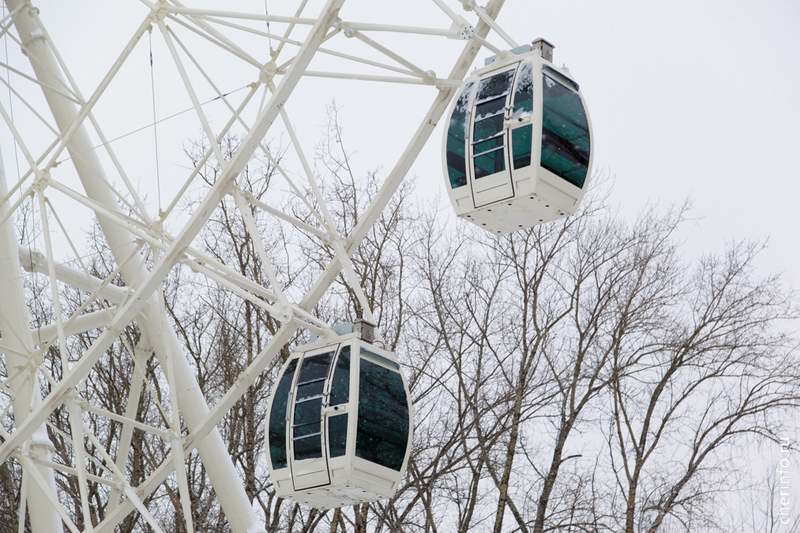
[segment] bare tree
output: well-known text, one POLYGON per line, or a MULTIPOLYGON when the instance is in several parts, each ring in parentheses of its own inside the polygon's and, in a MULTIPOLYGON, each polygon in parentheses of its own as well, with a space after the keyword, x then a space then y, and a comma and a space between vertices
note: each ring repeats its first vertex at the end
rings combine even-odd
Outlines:
MULTIPOLYGON (((421 247, 419 265, 428 295, 416 316, 423 321, 420 337, 434 359, 447 361, 434 381, 452 397, 445 408, 456 414, 463 462, 451 463, 452 473, 438 481, 460 489, 451 498, 460 530, 489 525, 487 498, 495 502, 492 532, 505 530, 504 511, 509 510, 518 531, 588 530, 658 531, 668 516, 701 524, 700 504, 721 500, 705 487, 712 482, 716 448, 744 433, 774 439, 776 417, 797 406, 797 354, 779 328, 783 320, 796 317, 792 295, 783 291, 775 277, 760 281, 753 270, 754 248, 735 248, 723 263, 701 258, 695 278, 688 277, 674 233, 684 218, 685 206, 663 213, 649 208, 630 224, 610 214, 598 195, 575 217, 501 238, 478 235, 462 240, 436 229, 421 247), (680 477, 668 484, 666 473, 674 475, 677 457, 667 446, 675 441, 696 443, 680 477), (688 373, 657 374, 666 352, 686 350, 669 358, 688 373), (640 417, 665 415, 663 427, 644 422, 642 445, 633 437, 640 417), (637 487, 648 458, 658 490, 637 487), (663 378, 663 386, 653 389, 652 412, 642 403, 654 374, 663 378), (625 446, 602 438, 606 419, 621 426, 613 435, 625 446), (704 398, 714 374, 724 381, 716 396, 704 398), (608 481, 616 479, 631 490, 615 493, 608 481), (657 408, 661 401, 676 402, 675 410, 657 408), (653 519, 633 523, 637 511, 653 519), (710 405, 697 411, 695 395, 710 405), (642 454, 638 471, 632 456, 642 454), (621 514, 632 520, 614 521, 621 514), (656 472, 666 478, 656 483, 656 472)), ((425 370, 436 368, 436 363, 425 361, 425 370)))
MULTIPOLYGON (((684 261, 675 233, 687 215, 685 205, 671 210, 649 209, 628 222, 606 206, 610 183, 598 180, 576 216, 502 237, 489 236, 476 228, 444 224, 434 208, 415 201, 412 186, 402 187, 354 255, 353 266, 388 347, 395 351, 408 377, 414 404, 415 437, 405 480, 393 499, 320 513, 277 497, 267 476, 263 429, 267 399, 281 363, 306 334, 300 333, 249 388, 222 422, 220 428, 252 503, 262 509, 268 531, 504 532, 589 531, 661 532, 723 529, 708 508, 726 504, 724 475, 732 470, 726 451, 741 443, 779 440, 779 419, 796 416, 800 401, 800 372, 796 337, 781 329, 799 316, 794 294, 782 288, 778 277, 759 278, 755 267, 758 245, 733 245, 724 257, 684 261)), ((209 403, 219 400, 274 335, 280 324, 255 302, 235 295, 185 267, 174 269, 163 290, 167 310, 209 403)), ((113 346, 85 383, 92 404, 124 416, 134 398, 136 419, 158 429, 172 426, 168 381, 134 325, 113 346)), ((357 176, 334 105, 317 160, 318 181, 341 235, 348 236, 379 188, 378 170, 357 176)), ((264 265, 233 198, 222 201, 197 243, 200 251, 235 274, 269 287, 264 265)), ((333 259, 329 249, 253 211, 252 215, 284 290, 300 292, 333 259)), ((196 530, 226 532, 229 528, 197 454, 190 454, 185 464, 196 530)), ((364 316, 361 303, 343 275, 313 311, 331 324, 364 316)), ((131 437, 131 483, 141 483, 170 452, 163 439, 136 431, 131 437)), ((76 524, 98 523, 108 511, 108 488, 90 482, 92 516, 84 517, 74 477, 58 478, 76 524)), ((143 501, 150 511, 177 532, 184 530, 178 484, 169 480, 143 501)), ((272 192, 280 151, 271 158, 251 161, 241 177, 258 200, 272 192)), ((69 468, 70 417, 58 410, 49 422, 57 459, 69 468)), ((103 448, 116 450, 124 432, 117 423, 89 414, 87 420, 103 448)), ((1 508, 13 508, 20 481, 19 469, 9 462, 0 469, 0 495, 1 508)), ((115 264, 98 232, 87 270, 101 280, 115 272, 115 264)), ((57 377, 62 370, 58 343, 44 342, 47 370, 57 377)), ((81 353, 99 333, 93 330, 69 338, 68 352, 81 353)), ((87 299, 76 289, 61 288, 67 313, 87 299)), ((30 302, 49 297, 48 279, 33 278, 30 302)), ((131 514, 118 528, 123 532, 149 531, 140 517, 131 514)), ((201 178, 213 184, 220 168, 213 157, 198 170, 201 178)), ((298 218, 312 222, 307 206, 290 205, 298 218)), ((188 149, 189 159, 198 166, 203 146, 188 149)), ((226 138, 224 154, 234 153, 238 140, 226 138)), ((53 322, 33 306, 37 325, 53 322)), ((98 298, 85 311, 101 311, 106 303, 98 298)), ((3 528, 17 519, 0 511, 3 528)))
MULTIPOLYGON (((781 465, 781 458, 773 461, 767 461, 767 474, 750 485, 743 488, 734 501, 740 505, 739 512, 732 513, 728 520, 730 524, 729 529, 757 533, 800 533, 800 515, 796 511, 798 504, 798 500, 795 493, 791 489, 790 477, 784 477, 791 470, 781 465)), ((789 439, 783 438, 780 443, 782 452, 795 452, 791 447, 792 443, 789 439)))
POLYGON ((708 503, 717 502, 715 484, 730 471, 723 450, 754 438, 778 441, 781 417, 796 411, 800 398, 800 378, 795 341, 779 328, 784 320, 797 317, 791 294, 782 288, 775 277, 758 278, 753 264, 759 247, 750 243, 732 246, 723 258, 704 257, 693 274, 676 280, 680 297, 664 303, 669 311, 668 320, 654 325, 652 348, 646 352, 616 356, 614 363, 609 449, 620 492, 624 496, 625 510, 622 522, 625 532, 658 531, 670 520, 689 531, 692 523, 698 528, 702 516, 710 527, 717 513, 708 512, 708 503))

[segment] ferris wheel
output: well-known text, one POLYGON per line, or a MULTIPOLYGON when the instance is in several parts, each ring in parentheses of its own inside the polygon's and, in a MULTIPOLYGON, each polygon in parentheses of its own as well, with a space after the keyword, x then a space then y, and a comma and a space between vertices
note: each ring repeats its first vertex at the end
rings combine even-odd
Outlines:
POLYGON ((301 329, 315 337, 286 360, 264 425, 269 443, 268 465, 278 494, 322 509, 389 496, 406 466, 413 430, 408 388, 394 354, 381 345, 380 332, 350 258, 389 202, 444 116, 445 185, 458 215, 499 234, 575 213, 591 166, 591 129, 579 89, 569 72, 553 65, 546 42, 522 47, 495 22, 504 0, 429 0, 382 7, 354 0, 255 2, 208 2, 148 1, 83 13, 84 28, 59 28, 58 7, 40 8, 24 0, 6 0, 2 28, 4 41, 0 189, 0 464, 14 464, 22 473, 18 513, 21 532, 27 516, 34 533, 61 531, 111 531, 134 512, 155 531, 166 530, 148 508, 148 499, 168 477, 176 480, 186 531, 193 531, 190 491, 186 485, 186 457, 196 450, 233 532, 263 531, 216 425, 301 329), (378 116, 368 136, 394 158, 384 184, 347 234, 337 227, 313 167, 314 142, 306 126, 329 99, 328 87, 356 92, 372 114, 393 106, 418 115, 407 139, 397 140, 397 125, 378 116), (229 387, 210 405, 166 307, 164 286, 179 267, 272 316, 280 326, 229 387), (252 280, 196 245, 221 203, 228 201, 251 237, 266 279, 252 280), (268 237, 258 229, 263 218, 328 250, 331 260, 303 291, 279 276, 268 237), (107 363, 111 352, 130 360, 134 370, 117 410, 95 403, 90 374, 107 363), (360 305, 363 321, 349 325, 328 324, 313 311, 338 276, 343 276, 360 305), (145 479, 131 478, 132 435, 166 444, 169 453, 149 465, 145 479), (143 368, 158 367, 160 424, 139 420, 135 413, 142 391, 154 390, 143 368), (259 157, 275 171, 269 194, 255 194, 246 175, 252 157, 259 157), (109 270, 101 275, 87 265, 98 250, 85 248, 88 232, 105 242, 109 270), (359 394, 378 400, 394 417, 392 435, 369 410, 359 394), (69 479, 79 495, 77 509, 65 506, 56 479, 69 479), (186 165, 181 143, 200 135, 191 164, 186 165), (114 439, 100 442, 96 421, 119 428, 114 439), (71 460, 53 458, 53 435, 65 442, 71 460), (464 81, 482 49, 490 56, 486 66, 464 81), (106 508, 102 521, 91 518, 98 497, 106 508), (281 139, 288 146, 277 151, 268 139, 281 139), (413 94, 415 106, 397 96, 413 94), (72 340, 88 331, 90 342, 72 340), (89 495, 89 482, 103 489, 89 495), (28 318, 35 305, 37 323, 28 318))

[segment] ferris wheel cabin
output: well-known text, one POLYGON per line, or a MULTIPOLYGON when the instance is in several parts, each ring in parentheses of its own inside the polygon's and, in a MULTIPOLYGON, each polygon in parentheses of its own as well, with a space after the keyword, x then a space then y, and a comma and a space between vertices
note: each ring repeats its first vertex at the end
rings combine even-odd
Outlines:
POLYGON ((449 197, 457 215, 495 234, 503 234, 568 216, 575 213, 583 197, 591 169, 591 123, 578 85, 566 68, 556 67, 552 62, 552 45, 540 38, 530 46, 524 46, 489 59, 486 66, 476 71, 464 81, 450 110, 444 141, 444 172, 449 197))
POLYGON ((410 453, 413 427, 410 396, 407 384, 393 353, 380 348, 357 328, 355 332, 340 335, 333 344, 329 339, 321 339, 299 348, 284 364, 270 401, 266 426, 270 475, 278 495, 322 510, 388 498, 394 495, 405 471, 410 453))

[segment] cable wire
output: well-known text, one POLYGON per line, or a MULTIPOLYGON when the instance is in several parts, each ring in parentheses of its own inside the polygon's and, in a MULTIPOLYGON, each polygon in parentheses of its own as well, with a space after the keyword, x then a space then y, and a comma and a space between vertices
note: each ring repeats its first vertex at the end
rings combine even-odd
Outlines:
POLYGON ((154 80, 154 66, 152 42, 152 29, 148 32, 149 42, 149 48, 150 70, 153 119, 154 144, 155 152, 155 165, 157 184, 157 198, 159 214, 160 215, 162 206, 161 195, 160 172, 157 127, 156 104, 154 80))

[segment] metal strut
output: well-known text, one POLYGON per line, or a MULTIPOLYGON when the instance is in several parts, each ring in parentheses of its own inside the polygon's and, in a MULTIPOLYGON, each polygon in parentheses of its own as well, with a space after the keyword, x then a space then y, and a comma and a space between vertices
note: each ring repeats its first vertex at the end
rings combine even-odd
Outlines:
MULTIPOLYGON (((0 281, 0 299, 0 349, 4 354, 17 429, 10 434, 1 429, 0 463, 15 456, 24 469, 22 515, 28 509, 34 533, 78 529, 60 505, 53 475, 52 447, 44 427, 49 416, 63 405, 68 409, 76 466, 67 470, 81 482, 80 505, 86 531, 110 531, 136 509, 156 531, 160 527, 141 502, 174 472, 178 476, 183 512, 191 513, 183 469, 184 456, 196 448, 232 530, 237 533, 256 533, 265 529, 250 502, 216 426, 302 325, 324 334, 328 327, 311 312, 343 269, 365 309, 369 308, 349 260, 393 196, 435 128, 486 39, 504 0, 490 0, 473 28, 451 10, 444 10, 455 26, 441 30, 346 23, 338 18, 344 0, 329 0, 317 18, 283 17, 264 14, 253 19, 290 25, 284 36, 263 35, 280 42, 244 102, 236 110, 226 101, 234 116, 219 133, 213 131, 187 73, 179 60, 182 43, 164 21, 186 16, 210 41, 251 65, 254 59, 210 25, 220 17, 247 18, 240 14, 185 8, 165 2, 143 2, 152 9, 91 97, 84 100, 39 20, 37 10, 26 0, 6 0, 19 36, 58 129, 57 138, 38 161, 22 146, 32 170, 12 187, 25 197, 36 196, 44 212, 50 204, 45 191, 60 193, 93 209, 126 287, 117 287, 56 263, 48 234, 46 255, 19 254, 12 229, 12 213, 22 202, 0 202, 0 281), (284 106, 302 77, 312 75, 307 66, 318 51, 407 76, 403 78, 367 75, 363 79, 428 84, 436 91, 433 102, 377 195, 349 235, 333 236, 335 252, 329 265, 299 302, 293 304, 279 286, 276 274, 269 267, 270 291, 238 276, 223 264, 213 264, 190 245, 226 195, 232 192, 251 234, 256 228, 249 209, 260 209, 320 238, 336 229, 307 162, 302 159, 324 219, 320 229, 274 209, 239 188, 235 182, 279 116, 286 117, 284 106), (106 145, 91 111, 140 40, 154 23, 159 26, 211 145, 221 167, 219 175, 189 219, 173 237, 162 229, 163 218, 153 223, 136 193, 127 205, 141 220, 125 214, 123 195, 111 186, 84 123, 89 119, 106 145), (210 409, 175 331, 168 325, 161 291, 165 277, 180 261, 242 297, 270 300, 262 306, 284 324, 231 387, 210 409), (28 314, 20 273, 20 267, 49 275, 55 302, 59 299, 57 283, 65 283, 112 302, 105 309, 62 320, 36 330, 44 347, 57 339, 64 356, 61 380, 51 379, 51 393, 41 398, 36 373, 43 372, 27 318, 28 314), (136 366, 125 416, 99 411, 83 401, 76 390, 128 325, 135 320, 143 334, 137 347, 128 347, 136 366), (466 38, 464 49, 447 78, 439 78, 365 35, 370 31, 390 31, 466 38), (149 385, 141 367, 153 352, 167 377, 173 408, 165 431, 134 421, 141 387, 149 385), (133 429, 150 431, 169 443, 171 454, 136 488, 123 480, 133 429), (232 157, 225 162, 217 144, 261 84, 272 91, 232 157), (82 417, 89 411, 123 423, 117 458, 103 452, 99 461, 83 450, 84 437, 101 449, 82 417), (87 474, 85 461, 95 460, 114 480, 104 521, 93 527, 87 515, 92 512, 84 486, 88 481, 112 482, 87 474), (322 48, 346 26, 371 48, 402 66, 387 65, 322 48), (65 148, 79 176, 85 196, 49 178, 65 148), (84 331, 104 325, 104 330, 76 361, 67 358, 65 337, 75 331, 84 331), (286 44, 298 47, 291 61, 276 66, 275 61, 286 44), (290 32, 298 24, 310 29, 302 41, 291 40, 290 32), (152 266, 145 268, 142 249, 153 249, 152 266), (179 413, 189 433, 181 435, 179 413), (281 75, 277 88, 271 84, 273 75, 281 75)), ((257 239, 257 250, 264 264, 270 267, 264 244, 257 239)), ((8 199, 5 175, 0 174, 0 198, 8 199)), ((110 150, 111 158, 130 190, 130 184, 110 150)), ((292 129, 291 142, 300 143, 292 129)), ((443 0, 433 0, 443 10, 443 0)), ((166 210, 171 212, 178 198, 166 210)))

